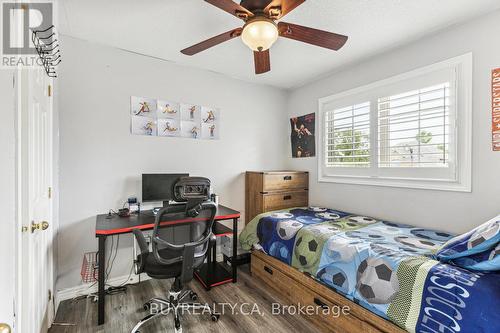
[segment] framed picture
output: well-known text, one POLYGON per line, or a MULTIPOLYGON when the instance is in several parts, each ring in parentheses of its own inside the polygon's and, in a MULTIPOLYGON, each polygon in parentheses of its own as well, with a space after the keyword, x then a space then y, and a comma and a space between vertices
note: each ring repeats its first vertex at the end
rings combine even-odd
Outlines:
POLYGON ((181 136, 186 138, 199 139, 200 137, 200 132, 201 130, 199 122, 189 121, 181 121, 181 136))
POLYGON ((219 139, 219 124, 215 122, 211 123, 202 123, 201 128, 201 138, 207 140, 215 140, 219 139))
POLYGON ((131 133, 135 135, 157 136, 164 137, 180 137, 196 139, 215 140, 220 139, 220 109, 217 108, 185 103, 181 103, 170 100, 162 99, 154 99, 143 97, 131 96, 131 103, 130 113, 131 121, 131 133))
POLYGON ((132 134, 139 135, 156 136, 157 134, 156 119, 154 118, 142 116, 132 116, 131 125, 131 130, 132 134))
POLYGON ((201 107, 196 105, 190 104, 182 104, 180 105, 181 115, 181 120, 184 121, 188 121, 195 122, 199 124, 200 123, 201 115, 201 107))
POLYGON ((173 137, 180 136, 181 130, 180 126, 180 122, 179 120, 171 119, 166 119, 160 118, 162 119, 158 119, 158 127, 157 125, 158 136, 168 136, 173 137))
POLYGON ((156 117, 156 113, 157 103, 155 99, 141 97, 131 96, 131 113, 133 116, 152 117, 156 117))
POLYGON ((180 104, 176 102, 169 101, 163 100, 158 100, 157 103, 157 111, 156 111, 158 119, 174 119, 179 121, 180 119, 180 104))

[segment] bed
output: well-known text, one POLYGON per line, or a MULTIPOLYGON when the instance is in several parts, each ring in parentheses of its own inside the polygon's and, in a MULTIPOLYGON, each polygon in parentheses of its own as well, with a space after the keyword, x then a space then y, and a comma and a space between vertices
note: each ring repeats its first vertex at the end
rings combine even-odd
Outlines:
MULTIPOLYGON (((248 223, 240 236, 241 245, 245 249, 255 249, 262 252, 257 259, 282 271, 290 278, 297 272, 304 273, 320 285, 334 291, 347 299, 345 304, 355 304, 390 322, 399 328, 409 332, 498 332, 500 325, 500 273, 474 272, 435 260, 434 251, 453 236, 447 233, 399 224, 320 207, 300 207, 291 209, 261 214, 248 223)), ((396 332, 397 330, 383 329, 383 324, 378 323, 378 331, 396 332)))

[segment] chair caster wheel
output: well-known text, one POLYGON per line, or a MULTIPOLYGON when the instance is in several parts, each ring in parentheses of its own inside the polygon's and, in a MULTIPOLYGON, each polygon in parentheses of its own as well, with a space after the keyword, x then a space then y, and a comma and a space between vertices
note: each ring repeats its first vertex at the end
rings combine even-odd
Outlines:
POLYGON ((190 292, 190 297, 192 301, 196 301, 198 300, 198 296, 197 293, 193 292, 190 292))
POLYGON ((176 333, 182 333, 182 329, 181 325, 180 320, 177 316, 174 320, 175 330, 176 333))
POLYGON ((213 322, 217 322, 219 320, 220 316, 220 314, 213 314, 211 315, 211 319, 213 322))
POLYGON ((143 306, 144 311, 150 311, 151 307, 151 303, 147 302, 149 303, 145 303, 143 306))

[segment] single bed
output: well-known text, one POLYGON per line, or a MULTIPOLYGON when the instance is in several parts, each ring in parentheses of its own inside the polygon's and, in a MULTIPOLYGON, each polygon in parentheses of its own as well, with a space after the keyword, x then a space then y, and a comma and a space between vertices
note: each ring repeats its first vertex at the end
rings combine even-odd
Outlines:
MULTIPOLYGON (((434 254, 437 248, 450 239, 453 235, 443 232, 424 229, 320 207, 302 207, 262 214, 247 224, 240 237, 241 246, 245 249, 256 249, 309 276, 322 285, 334 290, 349 300, 348 304, 356 304, 410 332, 499 332, 500 325, 500 274, 473 272, 459 267, 434 260, 434 254)), ((272 264, 272 260, 266 260, 265 256, 258 256, 267 264, 272 264)), ((279 265, 273 265, 283 271, 289 269, 279 265)), ((293 271, 287 271, 293 277, 293 271)))

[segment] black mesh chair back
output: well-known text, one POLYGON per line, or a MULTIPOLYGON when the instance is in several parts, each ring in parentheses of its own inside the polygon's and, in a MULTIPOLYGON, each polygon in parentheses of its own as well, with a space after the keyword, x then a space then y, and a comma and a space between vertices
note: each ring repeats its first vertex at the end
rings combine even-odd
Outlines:
POLYGON ((210 238, 212 235, 212 228, 217 209, 214 203, 210 202, 204 202, 194 204, 188 203, 177 205, 172 205, 162 209, 158 213, 155 220, 155 224, 152 236, 152 250, 154 257, 159 264, 164 265, 174 265, 182 263, 182 273, 179 281, 183 283, 190 281, 193 275, 193 269, 202 264, 206 255, 209 245, 210 238), (186 224, 178 222, 186 220, 186 224))

